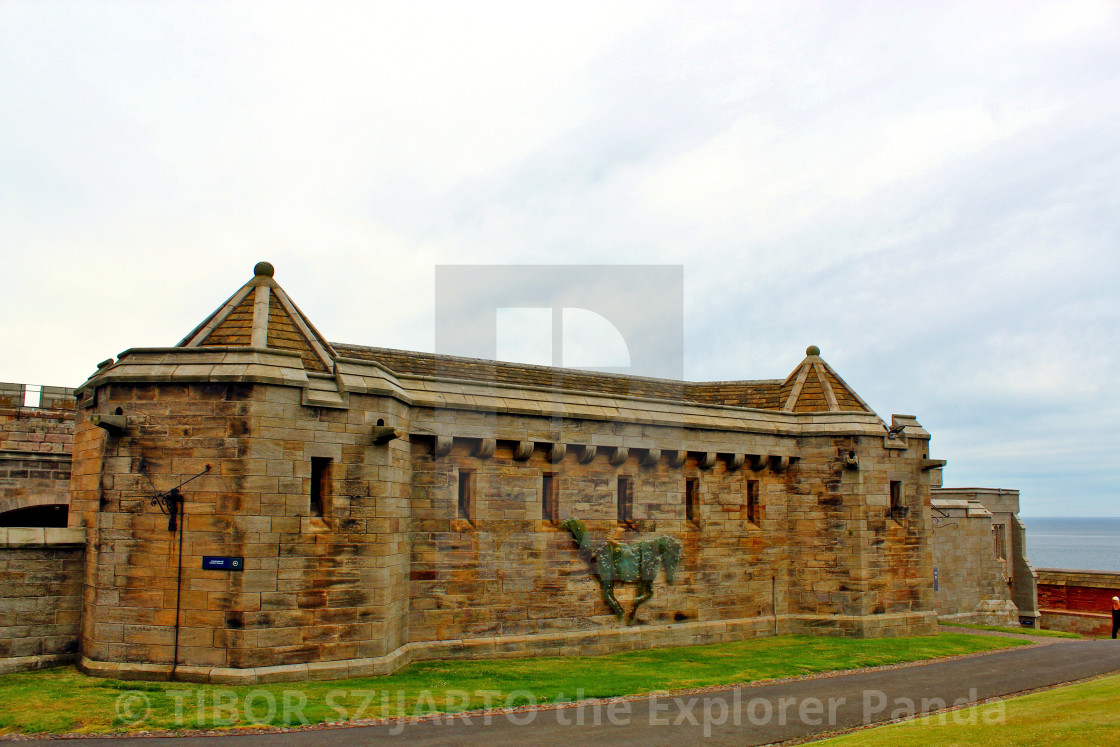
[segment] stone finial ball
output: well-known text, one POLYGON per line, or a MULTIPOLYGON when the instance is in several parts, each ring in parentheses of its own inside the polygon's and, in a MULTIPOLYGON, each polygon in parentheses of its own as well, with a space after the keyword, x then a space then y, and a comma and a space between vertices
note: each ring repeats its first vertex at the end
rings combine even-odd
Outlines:
POLYGON ((814 345, 810 345, 806 350, 806 356, 820 356, 820 350, 818 346, 814 345))
POLYGON ((274 266, 268 262, 263 261, 257 263, 254 268, 254 272, 255 276, 259 276, 274 277, 274 266))

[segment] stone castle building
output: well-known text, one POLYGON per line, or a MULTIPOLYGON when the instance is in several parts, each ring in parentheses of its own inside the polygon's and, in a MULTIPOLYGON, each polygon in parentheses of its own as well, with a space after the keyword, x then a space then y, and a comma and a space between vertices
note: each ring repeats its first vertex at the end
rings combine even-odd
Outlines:
MULTIPOLYGON (((929 435, 912 416, 895 415, 887 426, 812 348, 785 380, 692 383, 329 343, 274 280, 271 265, 260 263, 253 277, 174 348, 133 348, 106 362, 75 391, 68 529, 0 529, 0 545, 47 552, 52 542, 86 547, 76 575, 73 558, 57 561, 80 579, 81 610, 51 609, 52 621, 75 626, 76 654, 84 671, 124 678, 168 678, 229 683, 387 673, 416 658, 588 653, 804 632, 872 636, 932 633, 936 623, 931 494, 945 462, 929 458, 929 435), (668 535, 683 547, 673 585, 659 574, 654 595, 629 626, 613 617, 589 564, 560 522, 578 517, 597 540, 635 541, 668 535)), ((619 583, 616 596, 630 610, 636 586, 619 583)), ((32 655, 28 646, 9 647, 8 656, 32 655)))
POLYGON ((1011 489, 947 488, 935 486, 931 492, 935 594, 939 619, 998 625, 1022 624, 1031 627, 1040 627, 1037 576, 1026 555, 1026 528, 1019 516, 1019 491, 1011 489))

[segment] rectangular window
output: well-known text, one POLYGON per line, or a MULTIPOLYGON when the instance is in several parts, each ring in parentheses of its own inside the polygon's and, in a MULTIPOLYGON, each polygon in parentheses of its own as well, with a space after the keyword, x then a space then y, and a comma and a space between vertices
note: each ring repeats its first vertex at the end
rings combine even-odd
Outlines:
POLYGON ((995 524, 993 527, 994 550, 997 557, 1002 560, 1006 558, 1006 551, 1004 533, 1004 524, 995 524))
POLYGON ((471 471, 460 469, 458 477, 458 518, 470 521, 472 517, 472 512, 473 474, 471 471))
POLYGON ((541 501, 542 511, 542 518, 546 521, 554 522, 558 521, 558 504, 556 492, 556 477, 552 474, 543 474, 542 479, 541 501))
POLYGON ((685 485, 685 502, 686 520, 696 523, 699 519, 699 500, 698 479, 694 478, 687 478, 685 485))
POLYGON ((746 486, 747 519, 749 523, 756 525, 760 525, 759 485, 758 480, 747 480, 746 486))
POLYGON ((902 485, 901 481, 890 481, 890 512, 892 517, 900 521, 906 516, 906 512, 902 502, 902 485))
POLYGON ((311 457, 310 506, 310 512, 312 516, 322 517, 327 496, 331 458, 327 457, 311 457))
POLYGON ((633 521, 633 501, 631 479, 625 476, 619 476, 617 486, 617 514, 619 523, 627 523, 633 521))

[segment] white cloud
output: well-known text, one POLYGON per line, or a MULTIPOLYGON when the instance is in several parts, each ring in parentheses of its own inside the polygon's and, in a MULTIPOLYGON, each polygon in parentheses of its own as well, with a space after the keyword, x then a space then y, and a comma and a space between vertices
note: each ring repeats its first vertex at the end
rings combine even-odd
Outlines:
POLYGON ((239 285, 260 258, 276 263, 277 278, 331 340, 431 350, 435 265, 451 263, 666 263, 686 266, 687 375, 711 379, 784 377, 811 343, 881 412, 913 412, 934 432, 933 454, 950 458, 949 482, 1003 481, 1022 490, 1028 514, 1073 492, 1082 494, 1087 511, 1118 512, 1109 500, 1120 458, 1112 431, 1119 346, 1120 148, 1114 134, 1120 111, 1119 11, 1114 3, 763 4, 571 3, 559 6, 519 3, 0 3, 0 361, 0 380, 76 384, 99 360, 130 346, 173 344, 239 285))

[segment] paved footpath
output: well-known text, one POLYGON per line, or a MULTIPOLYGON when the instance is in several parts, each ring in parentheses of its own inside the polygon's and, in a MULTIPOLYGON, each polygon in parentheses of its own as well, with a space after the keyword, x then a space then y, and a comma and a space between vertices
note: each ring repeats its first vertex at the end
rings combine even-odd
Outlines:
MULTIPOLYGON (((1120 642, 1109 640, 1052 640, 1056 642, 983 655, 853 674, 729 688, 692 695, 649 697, 612 704, 578 705, 555 709, 398 724, 217 737, 99 739, 93 745, 128 745, 138 747, 213 747, 218 739, 232 747, 370 745, 517 745, 594 744, 654 746, 689 744, 722 745, 760 745, 796 739, 888 720, 913 712, 933 712, 946 705, 970 703, 1120 671, 1120 642)), ((978 710, 967 708, 944 718, 982 723, 978 710)), ((75 745, 73 740, 45 740, 37 744, 75 745)))

